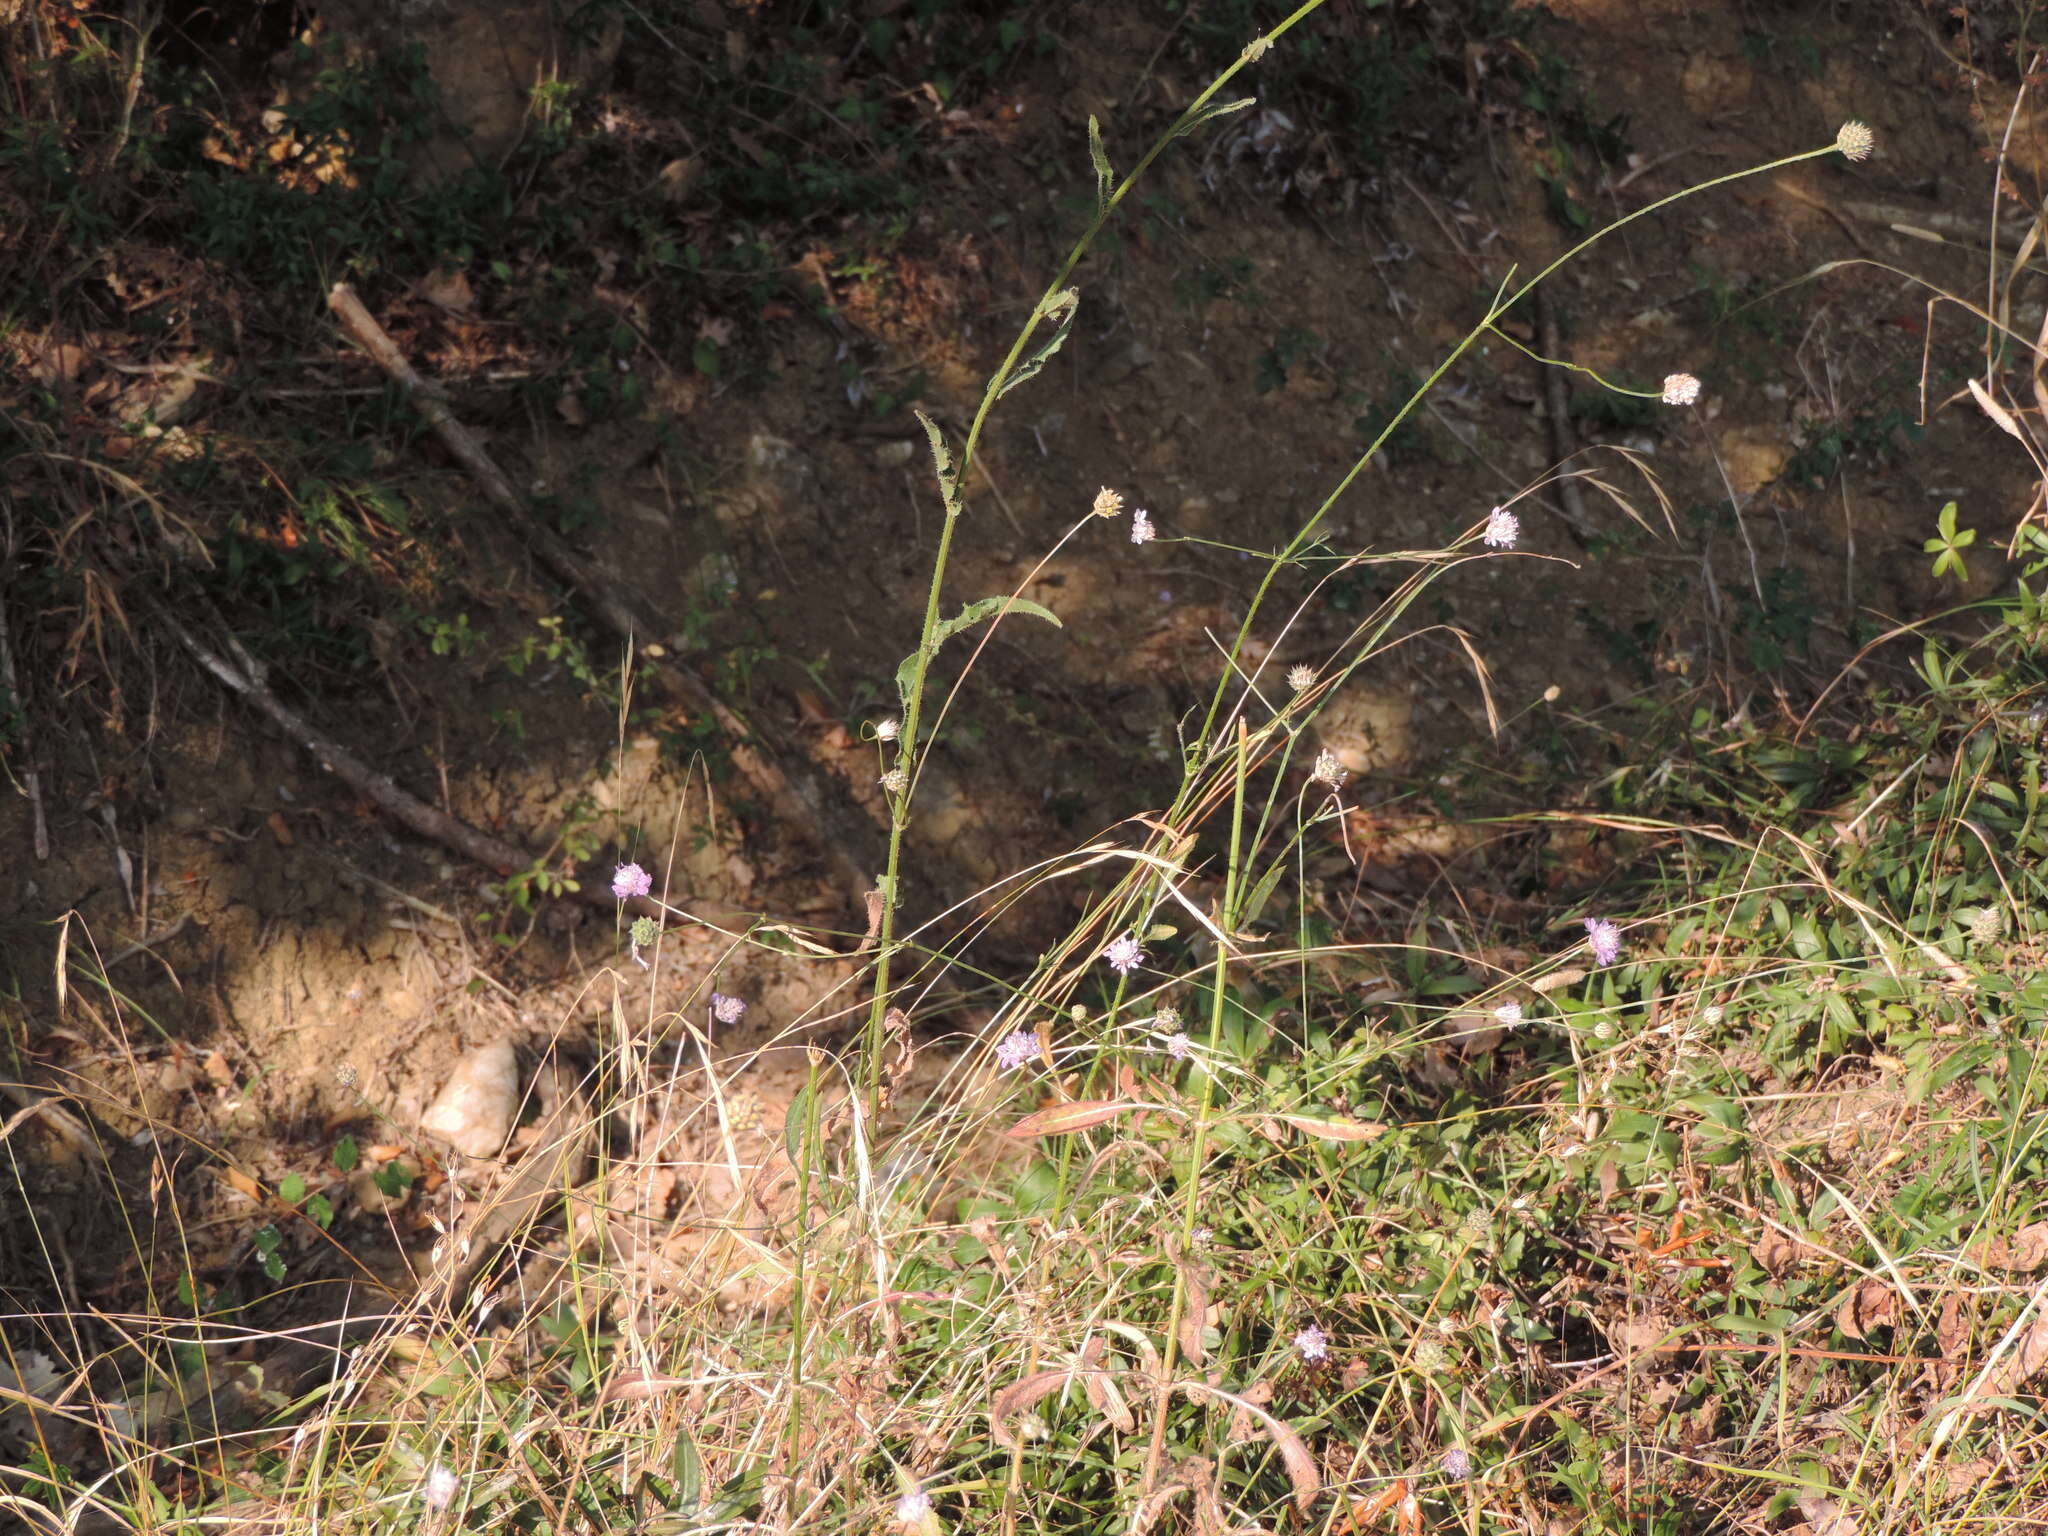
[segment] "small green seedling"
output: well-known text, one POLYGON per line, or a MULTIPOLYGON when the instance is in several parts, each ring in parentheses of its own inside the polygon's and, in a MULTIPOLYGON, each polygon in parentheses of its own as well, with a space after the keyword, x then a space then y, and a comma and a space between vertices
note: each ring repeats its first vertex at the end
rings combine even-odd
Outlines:
POLYGON ((1977 535, 1975 529, 1956 530, 1958 503, 1951 499, 1938 514, 1938 536, 1924 542, 1924 551, 1935 556, 1931 573, 1938 579, 1947 574, 1952 574, 1960 581, 1968 581, 1968 573, 1961 551, 1974 544, 1977 535))

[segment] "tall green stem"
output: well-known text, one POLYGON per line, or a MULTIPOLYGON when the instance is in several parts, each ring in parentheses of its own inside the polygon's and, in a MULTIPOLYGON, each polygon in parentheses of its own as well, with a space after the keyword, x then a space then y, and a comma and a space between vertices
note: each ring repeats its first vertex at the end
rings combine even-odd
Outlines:
MULTIPOLYGON (((915 780, 911 772, 930 745, 919 740, 924 694, 958 513, 956 501, 948 509, 932 568, 925 612, 901 729, 902 766, 908 777, 902 788, 890 792, 891 822, 887 866, 882 882, 882 908, 872 1001, 865 1039, 864 1085, 871 1101, 879 1084, 881 1045, 891 987, 903 836, 915 780)), ((1069 278, 1121 202, 1173 140, 1194 125, 1220 90, 1248 63, 1321 6, 1323 0, 1307 0, 1252 46, 1200 93, 1098 207, 1097 212, 1066 257, 984 391, 961 452, 958 473, 964 485, 990 413, 1054 300, 1064 292, 1069 278)))

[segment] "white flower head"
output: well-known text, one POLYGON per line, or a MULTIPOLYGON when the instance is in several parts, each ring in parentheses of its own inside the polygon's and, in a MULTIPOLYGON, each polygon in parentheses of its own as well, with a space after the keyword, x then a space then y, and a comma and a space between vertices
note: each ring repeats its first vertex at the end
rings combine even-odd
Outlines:
POLYGON ((1311 774, 1312 781, 1326 785, 1333 790, 1341 787, 1348 775, 1333 752, 1326 748, 1318 752, 1311 774))
POLYGON ((1519 536, 1519 518, 1504 506, 1496 506, 1491 510, 1481 541, 1491 548, 1510 549, 1514 547, 1519 536))
POLYGON ((1119 516, 1125 503, 1121 494, 1104 486, 1098 492, 1092 504, 1093 515, 1109 518, 1119 516))
POLYGON ((897 1500, 894 1511, 897 1522, 904 1525, 920 1525, 932 1512, 932 1502, 928 1494, 920 1490, 904 1494, 897 1500))
POLYGON ((1664 404, 1676 406, 1691 405, 1698 401, 1701 391, 1701 381, 1691 374, 1681 372, 1667 375, 1663 382, 1661 398, 1664 404))
POLYGON ((1514 1029, 1524 1022, 1523 1006, 1517 1001, 1510 1000, 1494 1009, 1493 1016, 1500 1025, 1508 1029, 1514 1029))
POLYGON ((897 740, 900 735, 902 726, 899 719, 892 717, 876 722, 875 729, 876 739, 882 742, 891 742, 897 740))
POLYGON ((1156 536, 1156 530, 1147 511, 1140 507, 1133 512, 1130 534, 1131 543, 1141 545, 1150 541, 1156 536))
POLYGON ((431 1467, 422 1485, 421 1498, 426 1508, 431 1512, 439 1512, 446 1509, 453 1501, 459 1491, 460 1481, 456 1473, 438 1462, 431 1467))
POLYGON ((1318 1326, 1312 1324, 1296 1333, 1293 1342, 1303 1359, 1312 1362, 1320 1362, 1328 1359, 1329 1335, 1318 1326))
POLYGON ((1845 158, 1853 162, 1859 162, 1868 158, 1874 149, 1874 134, 1868 125, 1854 119, 1844 122, 1838 132, 1835 147, 1845 158))

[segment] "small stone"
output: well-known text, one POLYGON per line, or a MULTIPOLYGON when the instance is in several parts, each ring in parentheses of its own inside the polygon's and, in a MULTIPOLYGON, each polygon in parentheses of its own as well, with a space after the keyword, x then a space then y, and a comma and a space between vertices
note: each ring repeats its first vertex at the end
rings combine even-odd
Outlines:
POLYGON ((471 1051, 462 1058, 421 1121, 422 1129, 444 1140, 469 1157, 496 1157, 510 1134, 519 1101, 518 1059, 510 1043, 502 1041, 471 1051))

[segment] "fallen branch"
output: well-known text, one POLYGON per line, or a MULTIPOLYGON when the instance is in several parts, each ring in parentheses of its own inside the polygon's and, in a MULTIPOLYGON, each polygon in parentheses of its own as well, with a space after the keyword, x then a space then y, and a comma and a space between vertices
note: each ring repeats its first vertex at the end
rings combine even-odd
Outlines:
MULTIPOLYGON (((4 602, 0 602, 0 688, 4 688, 8 702, 15 712, 19 723, 23 767, 21 776, 32 814, 34 854, 39 863, 50 858, 50 846, 40 776, 35 761, 33 740, 30 736, 27 706, 20 691, 11 643, 8 632, 8 617, 4 602)), ((8 583, 0 580, 0 592, 4 592, 8 583)))
MULTIPOLYGON (((274 695, 263 680, 260 667, 230 635, 224 643, 232 658, 204 645, 161 604, 151 604, 155 617, 211 676, 266 715, 325 768, 381 810, 415 832, 504 877, 531 868, 535 861, 524 851, 439 810, 409 792, 295 713, 274 695)), ((595 882, 581 884, 576 894, 584 903, 612 912, 620 906, 607 885, 595 882)))
MULTIPOLYGON (((437 386, 420 376, 346 283, 332 288, 328 303, 347 332, 402 390, 494 505, 509 515, 543 564, 617 636, 636 641, 660 631, 621 596, 616 584, 603 581, 537 516, 469 430, 454 416, 437 386)), ((757 732, 691 671, 639 650, 657 681, 675 701, 711 715, 723 733, 735 768, 781 822, 806 828, 849 895, 857 903, 874 887, 883 864, 880 836, 871 821, 812 770, 800 782, 778 761, 757 732)))

